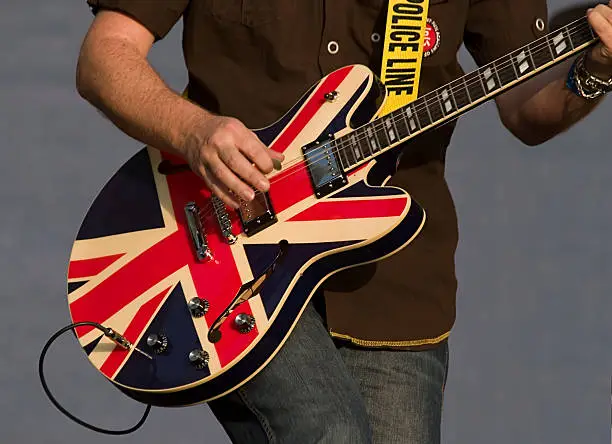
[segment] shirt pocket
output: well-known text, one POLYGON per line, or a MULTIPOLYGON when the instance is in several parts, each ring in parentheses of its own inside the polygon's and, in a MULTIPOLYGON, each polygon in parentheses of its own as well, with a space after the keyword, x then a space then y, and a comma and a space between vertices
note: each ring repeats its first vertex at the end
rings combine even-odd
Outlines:
POLYGON ((207 4, 207 8, 211 15, 219 21, 240 24, 249 27, 257 27, 265 24, 283 19, 290 19, 296 0, 204 0, 207 4))

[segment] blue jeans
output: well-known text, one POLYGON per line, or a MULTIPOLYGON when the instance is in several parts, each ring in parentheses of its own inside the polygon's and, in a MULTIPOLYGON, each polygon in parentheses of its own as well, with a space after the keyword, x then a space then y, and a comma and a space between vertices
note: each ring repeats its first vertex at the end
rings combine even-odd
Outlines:
POLYGON ((278 354, 257 376, 237 390, 217 400, 212 401, 208 404, 234 444, 240 444, 366 444, 439 444, 440 432, 443 394, 448 365, 448 346, 446 341, 433 349, 425 351, 395 351, 362 349, 336 344, 329 335, 318 312, 309 303, 296 327, 278 354))

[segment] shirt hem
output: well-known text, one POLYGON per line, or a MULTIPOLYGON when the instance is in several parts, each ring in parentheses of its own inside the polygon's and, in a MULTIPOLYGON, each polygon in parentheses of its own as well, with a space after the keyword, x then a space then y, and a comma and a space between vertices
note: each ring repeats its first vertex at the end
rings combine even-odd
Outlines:
POLYGON ((353 337, 349 335, 337 333, 330 330, 329 332, 332 337, 342 340, 348 341, 356 345, 367 347, 416 347, 426 345, 433 345, 442 342, 450 336, 450 331, 433 338, 429 338, 400 341, 380 341, 366 340, 353 337))

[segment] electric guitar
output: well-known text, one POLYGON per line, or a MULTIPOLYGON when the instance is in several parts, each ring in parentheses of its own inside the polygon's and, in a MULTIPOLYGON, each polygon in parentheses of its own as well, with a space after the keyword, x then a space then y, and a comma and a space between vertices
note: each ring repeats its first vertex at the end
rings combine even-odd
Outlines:
POLYGON ((401 143, 450 120, 594 44, 598 40, 584 17, 425 95, 390 114, 379 116, 387 91, 371 70, 361 65, 346 66, 327 75, 308 90, 284 116, 270 126, 254 131, 266 147, 284 153, 287 160, 282 170, 270 174, 271 189, 234 210, 225 207, 181 161, 147 146, 121 167, 100 192, 87 213, 72 248, 68 272, 68 303, 73 322, 92 321, 113 329, 110 335, 88 326, 76 328, 77 339, 94 367, 119 389, 135 400, 158 406, 180 406, 210 401, 239 387, 263 369, 284 344, 310 298, 327 277, 345 268, 380 260, 407 246, 419 233, 426 220, 425 210, 402 189, 384 185, 391 173, 379 159, 401 143))

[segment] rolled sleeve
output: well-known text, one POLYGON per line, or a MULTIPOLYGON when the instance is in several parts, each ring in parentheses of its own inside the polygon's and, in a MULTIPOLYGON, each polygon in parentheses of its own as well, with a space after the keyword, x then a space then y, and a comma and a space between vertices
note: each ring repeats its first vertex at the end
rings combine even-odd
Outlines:
POLYGON ((471 0, 464 36, 464 44, 478 65, 482 66, 531 42, 544 35, 548 32, 548 12, 546 0, 471 0))
POLYGON ((124 14, 139 22, 153 34, 156 40, 160 40, 164 38, 178 21, 189 4, 189 0, 87 0, 87 4, 91 7, 92 12, 95 14, 101 9, 116 11, 124 14))

